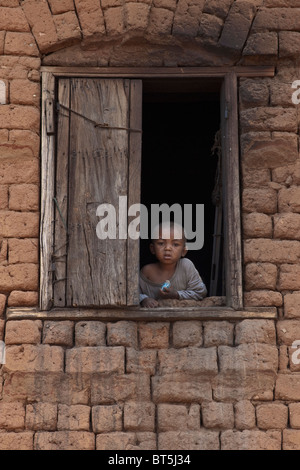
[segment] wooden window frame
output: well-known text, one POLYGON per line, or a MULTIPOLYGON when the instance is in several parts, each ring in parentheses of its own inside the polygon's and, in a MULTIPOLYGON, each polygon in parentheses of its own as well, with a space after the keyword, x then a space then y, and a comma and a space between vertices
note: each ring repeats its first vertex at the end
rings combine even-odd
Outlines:
MULTIPOLYGON (((53 286, 51 277, 52 269, 52 251, 54 244, 54 209, 55 174, 54 170, 55 152, 55 134, 54 115, 56 80, 63 77, 128 78, 144 79, 155 78, 222 78, 221 97, 222 158, 224 173, 223 185, 224 225, 225 268, 227 305, 223 309, 224 313, 229 310, 243 311, 242 260, 240 204, 239 167, 238 97, 238 77, 274 77, 274 67, 240 66, 242 67, 206 67, 184 68, 155 68, 151 69, 137 68, 80 68, 42 67, 42 119, 41 130, 42 134, 41 143, 41 211, 40 234, 40 310, 47 311, 51 309, 53 294, 53 286)), ((197 307, 197 311, 207 310, 207 308, 197 307)), ((139 305, 132 310, 141 310, 139 305)), ((164 309, 174 312, 174 308, 164 309)), ((100 305, 97 310, 102 310, 100 305)), ((127 309, 123 305, 122 310, 127 309)))

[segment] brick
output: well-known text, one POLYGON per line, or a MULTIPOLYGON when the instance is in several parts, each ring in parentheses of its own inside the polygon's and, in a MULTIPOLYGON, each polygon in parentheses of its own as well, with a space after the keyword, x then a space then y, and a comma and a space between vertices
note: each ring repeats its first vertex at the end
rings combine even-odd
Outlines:
POLYGON ((277 372, 278 362, 278 354, 277 347, 273 345, 258 343, 260 344, 241 344, 235 347, 223 346, 218 346, 219 365, 221 374, 223 372, 228 374, 237 372, 245 374, 258 370, 262 372, 275 374, 277 372))
POLYGON ((231 323, 224 321, 216 322, 210 321, 212 322, 208 321, 204 323, 204 346, 207 347, 217 346, 221 344, 232 345, 233 343, 233 331, 234 327, 231 323))
POLYGON ((48 431, 52 431, 56 430, 57 422, 57 405, 52 403, 33 403, 26 405, 26 428, 32 430, 37 431, 41 430, 48 431))
POLYGON ((66 351, 66 372, 77 373, 104 373, 117 372, 121 374, 124 372, 124 348, 120 346, 114 347, 105 347, 98 346, 94 347, 83 347, 73 348, 66 351))
POLYGON ((209 402, 211 403, 204 403, 201 408, 203 424, 205 428, 217 428, 221 429, 232 428, 234 425, 234 421, 233 404, 229 403, 209 402))
POLYGON ((132 402, 127 402, 124 406, 124 429, 127 431, 155 431, 155 404, 148 402, 138 402, 140 403, 132 402))
POLYGON ((31 33, 7 32, 5 37, 4 48, 4 54, 9 55, 14 55, 31 56, 38 57, 39 53, 38 49, 36 45, 35 39, 31 33))
POLYGON ((80 27, 76 13, 73 11, 69 11, 64 13, 53 16, 53 18, 59 41, 69 41, 70 44, 75 40, 81 39, 81 32, 80 27))
POLYGON ((299 213, 300 211, 300 205, 299 200, 300 192, 300 188, 293 186, 295 187, 287 188, 283 188, 279 191, 278 198, 278 204, 279 212, 294 212, 299 213))
POLYGON ((176 348, 191 346, 201 346, 203 341, 202 334, 202 323, 198 321, 191 321, 187 322, 183 321, 174 322, 172 331, 173 335, 173 346, 176 348))
POLYGON ((38 109, 31 106, 9 105, 2 105, 0 109, 0 126, 7 129, 25 129, 34 131, 39 133, 40 125, 40 114, 38 109))
POLYGON ((291 293, 288 293, 284 295, 284 317, 287 318, 299 318, 300 316, 300 292, 295 292, 291 293))
POLYGON ((201 430, 199 431, 171 431, 167 432, 159 433, 158 438, 158 450, 202 450, 219 450, 219 432, 211 430, 201 430))
POLYGON ((124 11, 123 6, 118 6, 120 7, 109 8, 103 12, 104 16, 107 34, 111 36, 118 34, 123 34, 125 30, 124 17, 124 11))
POLYGON ((30 372, 37 372, 41 371, 58 372, 63 370, 63 349, 57 346, 42 345, 22 344, 23 345, 9 346, 6 347, 6 357, 5 370, 9 372, 23 371, 30 372))
POLYGON ((239 94, 240 104, 242 108, 254 107, 261 106, 267 106, 269 102, 269 90, 268 85, 266 81, 261 79, 242 79, 239 89, 239 94))
POLYGON ((253 23, 252 30, 254 32, 267 30, 285 30, 290 31, 294 30, 297 31, 300 19, 300 8, 273 8, 271 9, 265 9, 258 11, 253 23))
POLYGON ((176 9, 174 18, 172 34, 176 36, 177 35, 181 35, 191 37, 196 37, 198 32, 199 24, 199 19, 201 15, 204 4, 204 0, 199 0, 197 3, 189 0, 179 0, 176 9))
POLYGON ((22 432, 1 432, 0 450, 17 450, 15 449, 22 450, 33 450, 33 431, 24 431, 22 432))
POLYGON ((1 186, 0 187, 0 209, 7 209, 8 207, 8 187, 7 185, 3 185, 1 186))
POLYGON ((133 348, 126 348, 126 373, 147 373, 151 375, 155 375, 156 364, 156 360, 157 354, 155 350, 146 350, 138 351, 133 348))
POLYGON ((290 426, 295 429, 300 429, 300 404, 298 403, 291 403, 288 405, 289 411, 289 418, 290 426))
POLYGON ((235 414, 235 427, 240 430, 253 429, 256 425, 255 412, 255 408, 252 403, 248 400, 242 400, 237 402, 234 406, 235 414))
POLYGON ((278 285, 278 289, 281 290, 300 290, 300 266, 297 265, 283 264, 280 267, 278 285))
POLYGON ((121 405, 109 405, 105 406, 94 406, 92 409, 92 428, 95 433, 104 433, 122 431, 123 425, 123 409, 121 405))
POLYGON ((52 14, 55 15, 69 11, 73 11, 74 9, 74 5, 73 0, 48 0, 48 2, 50 6, 52 14))
POLYGON ((192 374, 174 373, 163 376, 156 376, 152 377, 152 385, 153 401, 156 403, 170 402, 177 403, 200 403, 205 400, 212 400, 212 394, 211 385, 208 379, 205 380, 202 375, 192 374))
POLYGON ((274 189, 268 188, 260 188, 262 189, 254 188, 250 188, 248 189, 244 189, 242 195, 242 207, 244 211, 249 212, 256 212, 270 214, 277 212, 277 193, 274 189))
POLYGON ((5 237, 13 237, 34 238, 38 236, 39 228, 39 214, 37 213, 24 212, 4 211, 0 211, 0 236, 5 237))
POLYGON ((14 306, 15 307, 28 307, 37 306, 39 302, 39 296, 38 292, 28 291, 19 291, 15 290, 17 291, 12 291, 9 295, 7 304, 9 308, 10 307, 14 306))
POLYGON ((252 133, 252 141, 249 137, 247 144, 243 146, 242 155, 242 162, 249 167, 258 169, 261 168, 274 168, 295 162, 298 157, 297 136, 289 132, 285 134, 285 138, 277 136, 272 138, 265 139, 261 137, 259 138, 255 136, 255 133, 252 133))
MULTIPOLYGON (((15 159, 2 161, 0 157, 0 184, 21 183, 29 183, 38 182, 39 178, 39 163, 37 159, 31 159, 17 160, 15 159)), ((1 220, 0 228, 3 221, 1 220)), ((0 213, 0 220, 1 218, 1 211, 0 213)), ((20 236, 18 233, 17 237, 20 236)), ((8 213, 6 212, 6 213, 8 217, 8 213)), ((36 215, 33 216, 36 217, 36 215)), ((0 231, 3 232, 3 230, 0 231)))
POLYGON ((270 105, 273 106, 284 106, 289 107, 292 99, 292 94, 294 91, 291 87, 291 83, 288 83, 282 82, 278 80, 273 80, 270 84, 270 105))
POLYGON ((275 399, 280 400, 285 400, 300 401, 300 376, 291 374, 278 374, 276 382, 275 393, 275 399))
POLYGON ((200 374, 201 375, 212 376, 218 373, 216 347, 206 348, 188 347, 190 348, 175 349, 163 350, 158 352, 159 372, 160 375, 165 374, 170 374, 182 371, 183 372, 200 374))
POLYGON ((32 238, 28 239, 20 239, 12 238, 8 240, 8 256, 9 264, 22 263, 39 263, 39 257, 38 240, 37 238, 33 239, 32 238))
POLYGON ((261 33, 257 33, 251 34, 247 40, 243 53, 244 56, 277 56, 278 50, 278 38, 276 32, 265 32, 261 33))
POLYGON ((299 183, 300 179, 300 162, 296 162, 295 164, 284 165, 278 168, 274 168, 272 171, 272 177, 273 181, 279 183, 287 185, 287 186, 296 185, 299 183))
POLYGON ((221 36, 219 42, 220 45, 234 50, 241 50, 248 36, 248 35, 256 9, 254 5, 250 2, 244 1, 237 1, 233 3, 233 4, 226 19, 221 36))
POLYGON ((295 57, 300 46, 300 36, 299 32, 287 31, 279 31, 278 35, 279 39, 279 57, 282 58, 291 57, 295 57))
POLYGON ((243 229, 243 233, 245 237, 254 238, 271 238, 273 229, 272 224, 272 220, 270 216, 266 214, 254 212, 253 213, 243 214, 242 221, 243 229))
POLYGON ((124 7, 126 22, 126 30, 145 30, 148 26, 150 11, 150 6, 144 3, 127 2, 124 7))
POLYGON ((39 48, 39 50, 43 53, 49 52, 54 49, 58 41, 56 30, 51 12, 48 4, 46 0, 25 0, 22 5, 23 10, 31 28, 34 36, 39 48))
POLYGON ((243 130, 243 132, 252 130, 261 131, 271 130, 272 131, 278 131, 297 132, 297 122, 296 109, 292 108, 286 108, 278 107, 274 108, 268 107, 261 107, 257 108, 242 110, 240 114, 240 124, 243 130))
POLYGON ((22 184, 20 185, 16 184, 10 186, 9 191, 9 209, 14 211, 37 211, 39 208, 39 188, 37 185, 29 184, 22 184))
POLYGON ((40 103, 40 84, 29 80, 19 79, 21 80, 15 79, 10 82, 10 103, 14 104, 25 105, 30 105, 39 107, 40 103))
POLYGON ((184 405, 164 404, 159 404, 157 407, 157 414, 158 432, 175 431, 179 429, 183 431, 190 430, 196 431, 200 429, 200 406, 197 404, 192 404, 188 407, 184 405))
POLYGON ((30 79, 30 75, 33 74, 37 75, 41 64, 41 59, 39 58, 27 56, 0 56, 0 62, 2 79, 12 80, 13 79, 30 79))
POLYGON ((276 345, 276 332, 274 322, 271 320, 255 320, 257 319, 249 320, 245 319, 236 325, 235 334, 235 344, 237 345, 247 343, 255 344, 258 343, 272 344, 276 345))
MULTIPOLYGON (((228 402, 244 400, 259 400, 268 401, 273 400, 273 394, 275 382, 275 374, 272 372, 267 372, 261 371, 258 364, 256 371, 247 369, 243 370, 242 368, 239 370, 228 372, 227 370, 221 373, 214 379, 213 390, 214 399, 218 401, 228 401, 228 402)), ((249 357, 251 357, 251 349, 249 352, 249 357)))
POLYGON ((121 321, 114 323, 107 323, 107 344, 111 346, 126 346, 136 348, 137 346, 137 324, 134 322, 121 321))
POLYGON ((169 324, 161 322, 141 324, 140 323, 139 330, 140 349, 157 348, 167 348, 169 344, 169 324))
POLYGON ((30 30, 29 26, 23 11, 22 8, 6 8, 1 5, 0 8, 0 30, 10 31, 29 32, 30 30))
POLYGON ((250 263, 245 266, 245 272, 244 276, 245 282, 245 290, 268 289, 275 290, 277 281, 277 266, 271 263, 250 263))
POLYGON ((221 18, 225 19, 231 6, 232 2, 232 0, 221 0, 223 1, 217 0, 206 0, 203 10, 203 13, 207 13, 214 14, 221 18))
POLYGON ((265 404, 259 405, 256 408, 257 424, 258 428, 267 430, 268 429, 283 429, 287 427, 288 415, 288 408, 286 405, 278 403, 273 403, 269 404, 265 404))
POLYGON ((38 288, 38 266, 35 264, 31 264, 20 264, 5 266, 0 266, 1 287, 3 291, 22 290, 31 290, 36 291, 38 288))
POLYGON ((150 379, 149 375, 143 374, 133 374, 104 376, 104 375, 97 374, 92 377, 91 382, 91 401, 92 405, 105 404, 114 404, 117 402, 134 401, 132 400, 141 401, 150 401, 150 379))
POLYGON ((300 339, 300 327, 299 322, 296 318, 296 320, 284 320, 284 319, 278 321, 276 326, 277 330, 278 344, 283 344, 291 346, 293 342, 299 339, 300 339))
POLYGON ((281 432, 276 430, 272 431, 251 430, 235 431, 231 430, 227 430, 221 433, 221 450, 281 450, 281 432))
POLYGON ((2 402, 0 405, 0 426, 1 430, 12 431, 20 431, 24 429, 25 421, 25 409, 23 404, 19 402, 8 403, 2 402))
POLYGON ((85 431, 67 431, 45 432, 39 431, 35 433, 34 442, 34 450, 95 450, 95 438, 93 433, 85 431))
POLYGON ((281 293, 270 290, 255 290, 244 293, 244 301, 245 307, 249 307, 254 306, 258 307, 271 306, 279 307, 282 306, 283 301, 281 293))
POLYGON ((290 213, 274 214, 274 238, 285 239, 300 240, 300 214, 295 213, 290 213))
POLYGON ((283 430, 283 442, 282 449, 285 450, 300 450, 300 431, 293 429, 287 429, 283 430))
POLYGON ((104 323, 97 321, 83 321, 75 324, 75 346, 104 346, 106 343, 106 326, 104 323))
POLYGON ((2 294, 0 294, 0 318, 3 314, 5 309, 6 303, 6 299, 7 299, 6 295, 2 294))
POLYGON ((59 345, 67 347, 71 347, 73 344, 73 336, 74 326, 72 321, 47 321, 44 323, 43 334, 43 343, 48 344, 52 344, 59 345))
POLYGON ((103 13, 100 7, 100 3, 96 0, 75 0, 75 5, 77 13, 83 34, 83 36, 90 36, 94 34, 105 34, 105 30, 103 13))
POLYGON ((203 38, 207 42, 213 43, 217 43, 223 26, 223 20, 214 15, 211 15, 204 13, 201 16, 201 18, 198 33, 199 37, 203 38))
POLYGON ((89 431, 90 425, 90 407, 85 405, 71 405, 59 404, 58 407, 57 430, 60 431, 64 430, 77 431, 89 431))
POLYGON ((99 450, 129 450, 136 445, 136 437, 135 433, 129 432, 114 432, 112 433, 108 433, 98 434, 96 437, 96 449, 99 450))
POLYGON ((260 238, 262 239, 244 240, 244 262, 260 262, 283 263, 298 263, 300 258, 300 241, 278 240, 267 240, 260 238))
POLYGON ((147 30, 147 32, 154 36, 157 35, 169 35, 172 33, 172 29, 174 17, 174 12, 169 10, 170 9, 152 7, 150 12, 149 23, 147 30))
POLYGON ((6 345, 16 344, 39 344, 41 341, 42 321, 38 320, 27 320, 23 319, 25 320, 9 321, 6 324, 6 330, 5 341, 6 345))

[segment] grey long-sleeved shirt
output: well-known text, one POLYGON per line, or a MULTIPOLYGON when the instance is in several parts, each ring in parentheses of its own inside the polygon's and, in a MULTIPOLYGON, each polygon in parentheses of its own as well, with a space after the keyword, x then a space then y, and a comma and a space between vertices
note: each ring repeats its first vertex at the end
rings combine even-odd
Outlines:
MULTIPOLYGON (((170 280, 171 287, 178 291, 179 297, 180 299, 201 300, 207 295, 207 289, 194 265, 192 261, 186 258, 181 258, 178 262, 174 273, 170 280)), ((159 292, 161 288, 161 284, 154 283, 145 277, 141 271, 140 273, 140 303, 144 298, 149 297, 156 299, 159 299, 159 292)))

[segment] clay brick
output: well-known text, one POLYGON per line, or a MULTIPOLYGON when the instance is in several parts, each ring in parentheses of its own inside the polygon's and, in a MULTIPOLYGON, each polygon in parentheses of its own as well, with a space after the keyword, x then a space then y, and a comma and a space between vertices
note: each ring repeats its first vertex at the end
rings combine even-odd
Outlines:
POLYGON ((294 91, 291 87, 291 83, 287 83, 276 80, 272 80, 270 84, 270 105, 273 106, 284 106, 289 107, 291 103, 292 98, 292 94, 295 90, 294 91))
POLYGON ((272 224, 272 220, 270 216, 266 214, 254 212, 255 213, 244 214, 242 219, 243 231, 244 237, 255 238, 271 238, 273 229, 272 224))
POLYGON ((32 430, 37 431, 41 430, 48 431, 52 431, 56 430, 57 422, 57 405, 52 403, 34 403, 26 405, 26 428, 32 430))
POLYGON ((245 273, 244 277, 245 281, 245 290, 267 289, 276 290, 277 274, 277 266, 273 264, 269 263, 250 263, 245 266, 245 273))
POLYGON ((24 429, 25 419, 25 409, 23 404, 19 402, 8 403, 2 402, 0 405, 0 426, 1 430, 14 431, 19 431, 24 429))
POLYGON ((237 402, 234 406, 235 412, 235 427, 240 430, 252 429, 256 426, 255 413, 255 408, 251 402, 247 400, 242 400, 237 402))
POLYGON ((125 29, 124 18, 124 11, 123 6, 118 6, 120 7, 109 8, 103 12, 104 16, 107 34, 111 36, 124 33, 125 29))
POLYGON ((255 320, 257 319, 249 320, 245 319, 236 325, 235 336, 235 344, 251 343, 252 344, 257 343, 276 344, 276 332, 274 322, 271 320, 255 320))
POLYGON ((256 408, 257 424, 258 428, 267 430, 268 429, 283 429, 287 426, 288 416, 288 408, 286 405, 278 403, 272 403, 259 405, 256 408))
MULTIPOLYGON (((268 401, 273 400, 273 395, 275 380, 275 373, 260 371, 258 365, 256 371, 243 369, 230 372, 226 371, 219 374, 214 380, 213 389, 214 399, 218 401, 227 401, 229 402, 243 400, 259 400, 268 401)), ((249 351, 249 357, 251 357, 251 351, 249 351)))
POLYGON ((159 374, 170 374, 180 372, 194 373, 198 375, 212 376, 218 373, 216 347, 206 348, 189 347, 189 348, 162 350, 158 351, 159 370, 159 374))
POLYGON ((300 292, 296 292, 292 293, 289 293, 284 295, 284 317, 287 318, 299 318, 300 316, 300 292))
POLYGON ((300 401, 300 376, 292 374, 278 374, 276 382, 275 393, 275 399, 280 400, 285 400, 300 401))
POLYGON ((136 437, 135 433, 129 432, 116 432, 112 433, 106 433, 96 435, 96 450, 129 450, 136 445, 136 437))
POLYGON ((283 264, 280 267, 279 275, 278 288, 280 290, 300 290, 300 266, 297 265, 283 264))
POLYGON ((0 446, 0 450, 17 450, 15 449, 22 450, 33 450, 33 431, 24 431, 22 432, 2 432, 1 435, 0 446))
POLYGON ((179 322, 174 322, 173 327, 173 346, 176 348, 191 346, 201 346, 203 341, 202 334, 202 323, 198 321, 191 321, 187 322, 183 321, 177 321, 179 322))
POLYGON ((294 212, 299 213, 300 211, 300 204, 299 200, 300 194, 300 188, 293 186, 295 187, 287 188, 283 188, 279 191, 278 198, 278 202, 279 212, 294 212))
POLYGON ((38 292, 28 291, 12 291, 9 295, 7 304, 9 308, 10 307, 14 306, 15 307, 26 307, 37 306, 38 304, 39 297, 38 292))
POLYGON ((153 35, 170 35, 172 31, 173 21, 174 17, 174 13, 168 9, 164 8, 160 8, 152 7, 151 9, 148 27, 146 31, 153 35))
POLYGON ((204 400, 212 400, 212 395, 211 384, 200 375, 194 374, 173 373, 163 376, 156 376, 152 377, 152 384, 153 402, 158 403, 170 402, 177 403, 200 403, 204 400))
POLYGON ((157 408, 158 432, 175 431, 179 429, 182 431, 191 430, 196 431, 200 429, 200 405, 196 404, 192 404, 188 407, 184 405, 163 404, 159 404, 157 408))
POLYGON ((37 237, 39 232, 39 214, 37 213, 5 211, 0 211, 0 237, 21 237, 26 238, 37 237))
MULTIPOLYGON (((15 129, 17 130, 10 130, 9 135, 9 143, 13 144, 16 146, 30 149, 31 153, 30 155, 34 157, 39 158, 40 146, 40 136, 36 133, 29 130, 21 130, 15 129)), ((17 82, 20 86, 23 80, 13 80, 12 83, 17 82)), ((28 82, 31 84, 30 80, 25 80, 26 85, 28 82)))
POLYGON ((83 347, 73 348, 66 351, 66 372, 77 373, 104 373, 117 372, 121 374, 124 372, 124 347, 119 346, 115 347, 104 347, 99 346, 95 347, 83 347))
POLYGON ((22 8, 7 8, 1 5, 0 8, 0 30, 9 31, 29 32, 30 30, 29 26, 23 11, 22 8))
POLYGON ((23 79, 19 80, 15 79, 10 82, 10 103, 14 104, 25 105, 40 106, 40 84, 32 81, 23 79))
POLYGON ((8 246, 9 250, 8 253, 8 258, 9 264, 22 263, 38 263, 39 261, 38 239, 20 239, 12 238, 8 240, 8 246))
MULTIPOLYGON (((1 184, 20 183, 37 183, 39 180, 39 163, 37 159, 31 159, 19 160, 13 159, 4 161, 0 159, 0 180, 1 184)), ((21 236, 18 233, 17 237, 21 236)), ((1 211, 0 213, 0 219, 1 217, 1 211)), ((1 228, 2 219, 0 226, 1 228)), ((36 217, 36 215, 33 216, 36 217)))
POLYGON ((253 31, 276 30, 280 31, 281 30, 293 31, 293 30, 297 31, 300 19, 300 8, 274 8, 270 9, 265 9, 258 11, 253 23, 252 29, 253 31))
POLYGON ((67 41, 71 42, 77 39, 81 39, 81 32, 80 27, 76 13, 74 11, 70 11, 57 15, 53 16, 54 23, 57 31, 58 40, 63 41, 67 41))
POLYGON ((226 19, 220 39, 219 44, 224 47, 227 47, 234 50, 241 50, 248 36, 248 35, 256 9, 254 5, 250 2, 244 1, 237 1, 233 3, 233 4, 226 19))
POLYGON ((107 323, 107 344, 110 346, 126 346, 136 348, 137 346, 137 324, 134 322, 121 321, 114 323, 107 323))
POLYGON ((210 430, 202 430, 198 431, 171 431, 158 434, 158 450, 202 450, 219 450, 219 432, 210 430))
POLYGON ((5 309, 6 303, 6 297, 7 299, 6 295, 2 294, 0 294, 0 318, 3 314, 5 309))
POLYGON ((15 344, 39 344, 41 341, 42 321, 38 320, 27 320, 23 320, 13 321, 8 321, 6 324, 6 330, 5 341, 6 345, 15 344))
POLYGON ((209 403, 204 403, 201 408, 202 414, 203 424, 205 428, 218 428, 222 429, 231 428, 234 426, 234 421, 233 404, 229 403, 211 402, 209 403))
POLYGON ((221 450, 281 450, 281 432, 276 430, 272 431, 251 430, 235 431, 231 430, 227 430, 221 433, 221 450))
POLYGON ((300 36, 299 32, 287 31, 279 31, 279 56, 280 58, 291 57, 296 56, 300 46, 300 36))
POLYGON ((18 56, 0 56, 0 62, 2 79, 12 80, 13 79, 30 79, 30 74, 35 72, 38 73, 41 64, 41 60, 40 58, 25 56, 20 57, 18 56))
POLYGON ((278 240, 267 240, 260 238, 262 239, 244 240, 244 262, 260 262, 283 263, 298 263, 300 258, 300 241, 278 240))
POLYGON ((19 7, 19 0, 0 0, 0 6, 13 8, 18 7, 19 7))
POLYGON ((243 56, 255 56, 253 55, 262 56, 277 56, 278 50, 278 38, 276 32, 266 32, 262 33, 257 33, 251 34, 247 40, 246 45, 243 51, 243 56))
POLYGON ((58 39, 52 15, 48 4, 46 0, 24 0, 22 6, 25 14, 30 26, 31 26, 32 32, 38 45, 40 51, 44 53, 48 52, 54 49, 58 41, 58 39))
POLYGON ((242 108, 262 106, 267 106, 269 102, 269 90, 268 85, 266 81, 261 79, 246 79, 242 80, 239 88, 239 92, 240 104, 242 108))
POLYGON ((150 6, 144 3, 126 2, 124 8, 125 12, 126 24, 126 30, 145 30, 148 26, 150 11, 150 6))
POLYGON ((6 185, 1 185, 0 188, 0 208, 1 210, 9 208, 8 207, 8 186, 6 185))
POLYGON ((5 37, 4 50, 4 54, 9 55, 16 55, 31 56, 38 57, 39 53, 38 49, 36 45, 35 39, 31 33, 7 32, 5 37))
POLYGON ((206 41, 204 42, 217 43, 218 40, 222 29, 223 23, 222 19, 221 19, 214 15, 210 15, 205 13, 203 13, 201 17, 198 33, 199 37, 203 38, 206 41))
POLYGON ((72 321, 47 321, 44 323, 43 334, 43 343, 48 344, 63 345, 61 346, 71 347, 73 344, 73 336, 74 326, 72 321))
POLYGON ((3 291, 22 290, 35 291, 38 289, 38 266, 35 264, 31 264, 21 264, 5 266, 0 266, 1 287, 3 291))
POLYGON ((248 292, 244 292, 244 301, 245 307, 257 306, 258 307, 269 306, 273 306, 278 307, 282 306, 283 301, 281 293, 269 290, 255 290, 248 292))
POLYGON ((39 208, 39 188, 37 185, 29 184, 22 184, 20 185, 16 184, 10 186, 9 191, 9 209, 19 211, 37 211, 39 208))
POLYGON ((296 320, 282 320, 278 321, 277 326, 277 332, 278 342, 279 344, 283 344, 291 346, 293 342, 299 339, 300 339, 300 327, 299 322, 296 318, 296 320))
POLYGON ((84 38, 86 36, 90 36, 94 34, 105 34, 105 30, 104 19, 100 4, 98 0, 75 0, 75 5, 84 38))
POLYGON ((300 404, 298 403, 291 403, 288 405, 289 411, 289 420, 291 428, 300 429, 300 404))
POLYGON ((0 109, 0 126, 7 129, 26 129, 34 131, 39 133, 40 125, 40 114, 38 109, 31 106, 9 105, 2 105, 0 109))
POLYGON ((139 329, 139 335, 140 345, 141 349, 156 348, 168 348, 169 342, 169 323, 156 322, 152 323, 140 324, 139 329))
POLYGON ((294 213, 290 213, 276 214, 274 216, 274 238, 300 240, 300 214, 294 213))
POLYGON ((300 431, 293 429, 287 429, 283 430, 283 442, 282 449, 285 450, 300 450, 300 431))
POLYGON ((104 323, 97 321, 83 321, 75 324, 75 346, 104 346, 106 343, 106 326, 104 323))
POLYGON ((6 349, 6 359, 5 370, 11 372, 19 371, 36 372, 43 371, 58 372, 63 370, 63 355, 64 357, 63 349, 57 346, 42 345, 22 344, 24 345, 8 346, 6 349))
POLYGON ((155 431, 155 406, 153 403, 141 402, 138 403, 134 402, 127 402, 124 406, 124 429, 127 431, 155 431))
POLYGON ((123 425, 123 409, 121 405, 109 405, 107 406, 94 406, 92 409, 92 428, 95 433, 104 433, 111 432, 122 431, 123 425))
POLYGON ((204 4, 204 0, 199 0, 197 3, 190 0, 179 0, 176 9, 174 18, 172 34, 175 35, 181 35, 190 37, 194 37, 197 35, 199 26, 199 19, 201 15, 204 4))
POLYGON ((67 431, 45 432, 36 432, 34 439, 34 450, 95 450, 95 438, 93 433, 85 431, 67 431))
POLYGON ((74 9, 74 5, 73 0, 48 0, 48 2, 50 6, 52 14, 55 15, 69 11, 73 11, 74 9))
POLYGON ((133 348, 126 348, 126 373, 147 373, 151 375, 155 375, 156 364, 156 360, 157 352, 154 350, 146 350, 138 351, 133 348))
POLYGON ((215 322, 211 321, 204 322, 204 346, 207 347, 217 346, 221 344, 226 345, 233 345, 233 335, 234 325, 226 321, 215 322))
MULTIPOLYGON (((252 132, 253 140, 248 139, 247 145, 244 145, 242 152, 242 160, 245 165, 258 169, 261 168, 274 168, 282 166, 286 164, 295 162, 298 157, 297 135, 290 133, 286 133, 285 138, 277 136, 272 139, 265 139, 256 137, 252 132)), ((276 107, 271 109, 277 109, 276 107)))
POLYGON ((225 19, 227 15, 232 3, 232 0, 221 0, 223 1, 217 0, 206 0, 203 10, 203 13, 207 13, 214 14, 221 18, 225 19))
POLYGON ((296 109, 292 108, 286 108, 278 107, 274 108, 268 107, 260 107, 258 108, 254 108, 242 110, 240 114, 240 122, 243 132, 252 130, 261 131, 269 130, 274 131, 278 131, 297 132, 297 122, 296 109))
POLYGON ((220 372, 228 374, 238 372, 244 374, 259 370, 260 372, 271 373, 275 374, 277 372, 278 362, 278 354, 277 347, 272 345, 259 343, 257 344, 241 344, 235 347, 223 346, 218 346, 218 352, 220 372))
POLYGON ((59 404, 58 409, 57 430, 60 431, 64 430, 77 431, 89 431, 90 423, 90 407, 85 405, 73 405, 69 406, 64 404, 59 404))
POLYGON ((250 188, 248 189, 244 189, 242 195, 242 207, 244 211, 249 212, 256 212, 270 214, 277 212, 277 193, 274 189, 268 188, 260 188, 262 189, 254 188, 250 188))
POLYGON ((91 401, 92 405, 103 404, 114 404, 120 401, 150 401, 150 380, 149 375, 143 374, 133 374, 104 376, 99 374, 92 376, 91 383, 91 401))

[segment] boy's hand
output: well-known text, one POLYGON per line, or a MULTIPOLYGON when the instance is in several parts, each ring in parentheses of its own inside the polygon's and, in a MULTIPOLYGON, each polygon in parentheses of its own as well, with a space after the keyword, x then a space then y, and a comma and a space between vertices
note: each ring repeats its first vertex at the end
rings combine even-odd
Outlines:
POLYGON ((177 291, 171 287, 172 288, 164 288, 164 290, 160 290, 160 298, 165 299, 179 299, 179 296, 178 291, 177 291))
POLYGON ((144 299, 143 299, 141 303, 142 308, 143 307, 150 308, 154 308, 158 307, 158 301, 152 298, 148 297, 144 299))

